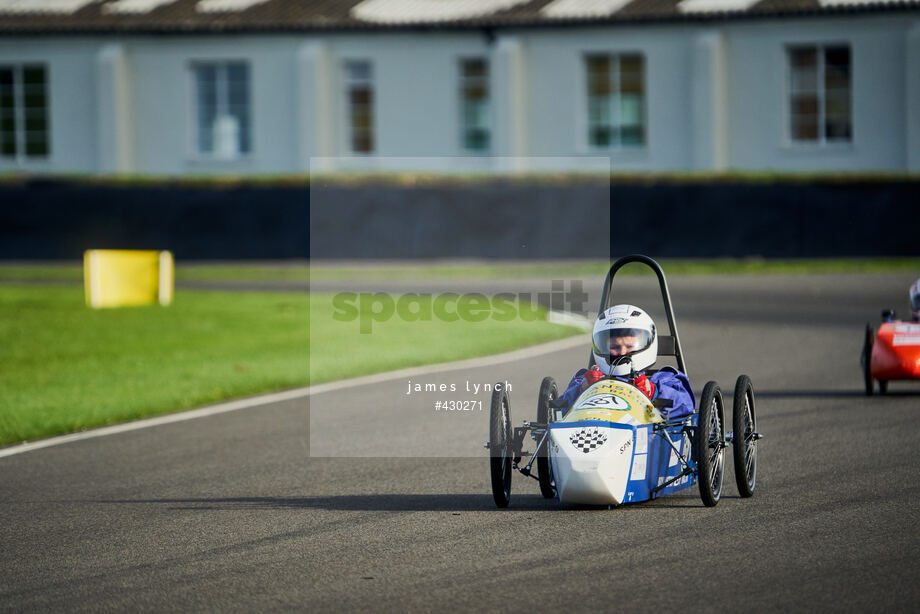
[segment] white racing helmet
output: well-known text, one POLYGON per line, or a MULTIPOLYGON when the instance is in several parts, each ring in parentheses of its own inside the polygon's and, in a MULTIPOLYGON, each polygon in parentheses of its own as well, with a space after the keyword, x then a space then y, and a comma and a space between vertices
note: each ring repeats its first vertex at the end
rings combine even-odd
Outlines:
POLYGON ((641 309, 631 305, 617 305, 609 308, 600 315, 595 323, 592 336, 594 360, 602 372, 608 375, 619 376, 627 376, 632 371, 639 372, 653 365, 657 359, 657 351, 658 343, 655 324, 648 314, 641 309))
POLYGON ((920 279, 918 279, 911 287, 909 291, 910 301, 911 306, 912 318, 915 321, 920 321, 920 279))

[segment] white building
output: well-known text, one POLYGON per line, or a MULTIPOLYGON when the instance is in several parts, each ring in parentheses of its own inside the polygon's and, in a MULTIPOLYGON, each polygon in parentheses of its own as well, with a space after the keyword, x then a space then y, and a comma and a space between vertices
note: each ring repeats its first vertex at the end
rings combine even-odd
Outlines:
POLYGON ((433 170, 495 168, 526 156, 529 167, 570 168, 602 155, 618 170, 752 169, 920 171, 920 0, 378 0, 0 0, 0 171, 171 174, 304 172, 314 157, 323 157, 327 169, 429 168, 433 170))

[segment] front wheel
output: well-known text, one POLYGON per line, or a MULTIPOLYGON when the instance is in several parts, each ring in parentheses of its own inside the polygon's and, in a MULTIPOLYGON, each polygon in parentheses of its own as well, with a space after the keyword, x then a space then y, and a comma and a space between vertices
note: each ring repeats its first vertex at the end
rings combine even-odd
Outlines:
POLYGON ((708 508, 714 506, 720 501, 724 466, 723 447, 724 449, 723 401, 720 389, 716 382, 710 381, 705 386, 700 400, 699 417, 696 442, 698 461, 699 485, 701 499, 708 508))
POLYGON ((544 498, 555 498, 555 491, 549 456, 549 425, 552 415, 550 403, 556 399, 558 394, 556 383, 552 377, 545 377, 542 381, 538 397, 537 416, 537 422, 546 425, 547 435, 544 444, 538 452, 537 459, 538 479, 541 493, 544 498))
POLYGON ((874 332, 871 325, 867 324, 865 330, 864 345, 861 357, 861 361, 863 369, 865 392, 866 396, 872 396, 873 392, 873 381, 871 375, 871 357, 874 338, 874 332))
POLYGON ((755 414, 754 393, 750 378, 746 375, 740 375, 736 382, 734 391, 733 408, 733 453, 735 478, 739 493, 741 497, 748 497, 752 496, 756 483, 757 441, 755 414))
POLYGON ((497 506, 501 508, 507 507, 510 501, 512 469, 512 442, 510 412, 510 399, 504 385, 496 385, 493 391, 490 412, 490 472, 493 497, 497 506))

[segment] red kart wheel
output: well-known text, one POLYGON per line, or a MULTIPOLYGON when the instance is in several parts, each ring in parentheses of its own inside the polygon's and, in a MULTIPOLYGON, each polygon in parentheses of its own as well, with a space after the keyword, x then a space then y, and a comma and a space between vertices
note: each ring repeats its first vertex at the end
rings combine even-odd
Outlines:
POLYGON ((872 396, 873 392, 873 383, 871 375, 871 358, 874 339, 874 332, 870 324, 866 325, 864 344, 861 360, 863 371, 866 396, 872 396))

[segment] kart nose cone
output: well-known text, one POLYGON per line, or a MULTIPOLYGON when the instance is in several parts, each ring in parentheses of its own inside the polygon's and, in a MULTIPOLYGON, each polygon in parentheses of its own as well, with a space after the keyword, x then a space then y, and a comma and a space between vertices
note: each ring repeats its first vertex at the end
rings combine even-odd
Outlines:
POLYGON ((578 426, 557 428, 555 424, 550 430, 550 454, 552 458, 555 482, 560 502, 605 505, 618 505, 623 502, 632 462, 633 428, 621 425, 617 428, 610 426, 578 426))
POLYGON ((873 379, 884 380, 913 379, 920 378, 920 324, 896 322, 884 324, 880 327, 876 341, 873 345, 871 359, 871 375, 873 379))

